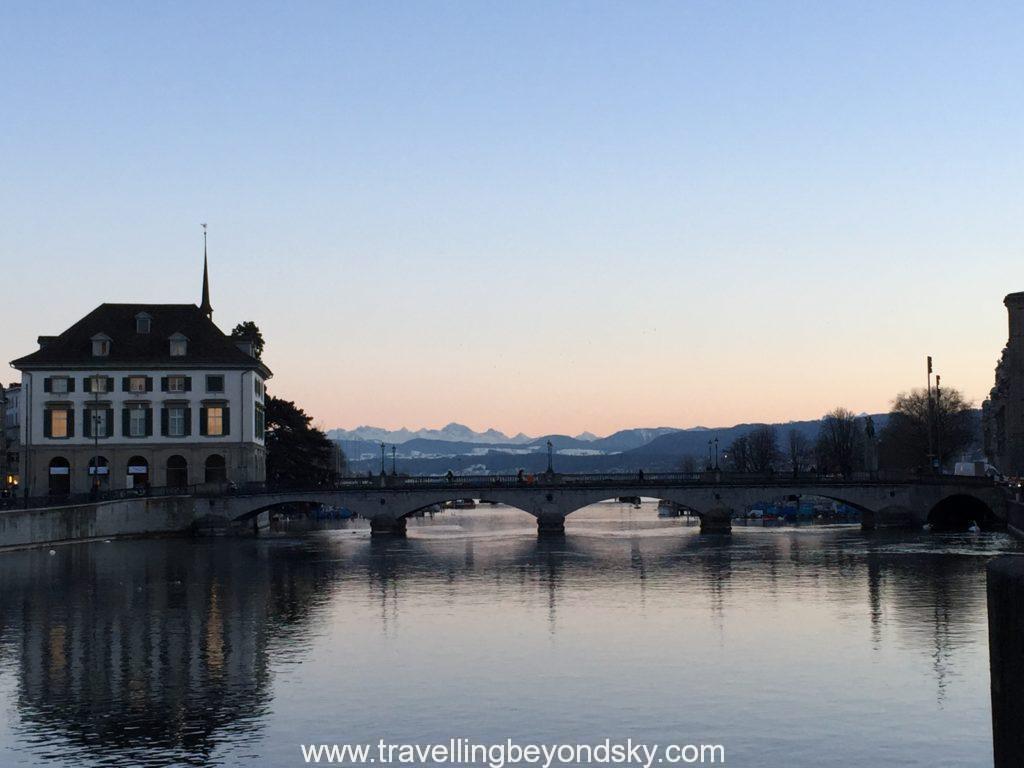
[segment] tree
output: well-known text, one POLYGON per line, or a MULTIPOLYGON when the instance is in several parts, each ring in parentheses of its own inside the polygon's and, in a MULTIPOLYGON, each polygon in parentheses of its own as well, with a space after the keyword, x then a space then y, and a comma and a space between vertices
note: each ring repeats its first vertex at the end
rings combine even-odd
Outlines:
POLYGON ((260 359, 265 345, 265 340, 258 326, 252 321, 245 321, 235 326, 230 335, 231 339, 247 340, 251 340, 253 344, 254 355, 256 359, 260 359))
POLYGON ((733 471, 741 473, 752 471, 751 466, 751 457, 750 442, 748 436, 744 435, 734 439, 725 452, 727 464, 733 471))
POLYGON ((809 451, 809 442, 806 436, 802 432, 792 427, 787 434, 787 440, 788 456, 790 465, 794 479, 798 476, 804 467, 809 451))
POLYGON ((267 479, 269 484, 276 487, 311 488, 332 485, 336 478, 334 448, 324 432, 311 425, 312 418, 293 402, 267 395, 266 402, 266 421, 267 479))
MULTIPOLYGON (((887 468, 904 469, 929 467, 929 419, 930 413, 927 390, 916 389, 897 395, 885 426, 879 436, 880 463, 887 468)), ((934 449, 942 467, 949 460, 955 458, 974 443, 978 437, 978 421, 972 405, 958 389, 946 388, 932 397, 931 419, 934 449)))
POLYGON ((764 472, 773 471, 776 462, 780 455, 777 434, 775 427, 770 425, 761 425, 750 431, 747 436, 749 446, 750 470, 756 472, 764 472))
POLYGON ((693 474, 699 471, 698 459, 692 455, 685 455, 680 462, 680 471, 685 474, 693 474))
POLYGON ((855 415, 846 408, 838 407, 823 417, 815 450, 820 472, 838 472, 844 477, 850 477, 857 466, 862 455, 863 436, 855 415))

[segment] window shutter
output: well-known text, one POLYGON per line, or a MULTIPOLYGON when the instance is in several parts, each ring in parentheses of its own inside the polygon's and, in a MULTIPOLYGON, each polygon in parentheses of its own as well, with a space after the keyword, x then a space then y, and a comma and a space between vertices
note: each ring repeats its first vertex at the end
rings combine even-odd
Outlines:
MULTIPOLYGON (((169 430, 169 412, 167 408, 161 408, 161 435, 165 437, 168 436, 169 430)), ((166 378, 164 380, 166 383, 166 378)))
MULTIPOLYGON (((44 437, 48 438, 52 437, 52 410, 46 409, 43 414, 43 429, 44 437)), ((47 384, 50 379, 46 379, 47 384)))
POLYGON ((165 377, 161 377, 161 392, 168 392, 168 377, 164 376, 165 377))
POLYGON ((145 436, 148 437, 152 436, 153 432, 153 413, 151 408, 145 408, 145 436))
POLYGON ((69 408, 67 412, 68 426, 68 437, 75 437, 75 413, 74 409, 69 408))
POLYGON ((83 378, 83 393, 92 393, 92 378, 88 376, 83 378))
POLYGON ((75 377, 70 377, 70 375, 67 379, 67 392, 71 393, 75 392, 76 382, 75 377))
POLYGON ((106 433, 102 436, 108 438, 113 436, 114 430, 113 424, 114 412, 112 408, 110 409, 106 409, 106 433))
POLYGON ((192 418, 191 414, 192 412, 191 408, 184 408, 185 429, 184 433, 186 437, 192 435, 192 418))
POLYGON ((199 412, 200 414, 200 436, 207 436, 208 432, 207 427, 207 407, 201 407, 199 412))
POLYGON ((153 381, 152 377, 147 376, 145 379, 145 384, 146 384, 145 388, 146 392, 153 392, 153 381))
POLYGON ((86 408, 83 412, 83 436, 87 438, 93 438, 93 422, 95 413, 93 410, 86 408))
POLYGON ((43 382, 44 386, 44 392, 49 393, 52 391, 52 380, 50 377, 46 377, 43 382))
POLYGON ((130 437, 130 409, 126 408, 122 408, 122 437, 130 437))
POLYGON ((192 378, 189 376, 185 376, 184 381, 185 386, 184 388, 186 392, 190 392, 192 388, 192 378))
POLYGON ((223 427, 222 434, 226 436, 230 434, 230 408, 226 406, 222 408, 223 427))
MULTIPOLYGON (((130 377, 126 377, 122 377, 122 392, 130 392, 130 377)), ((124 433, 127 434, 127 432, 124 433)))

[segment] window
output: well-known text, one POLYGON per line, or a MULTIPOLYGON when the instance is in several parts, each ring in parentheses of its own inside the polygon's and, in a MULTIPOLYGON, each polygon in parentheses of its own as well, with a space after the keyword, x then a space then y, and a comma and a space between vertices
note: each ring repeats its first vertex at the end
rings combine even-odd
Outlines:
POLYGON ((145 313, 141 313, 135 316, 136 324, 136 332, 139 334, 148 334, 151 329, 151 316, 145 313))
POLYGON ((168 409, 168 422, 167 435, 174 437, 182 437, 186 435, 186 409, 182 406, 173 406, 168 409))
POLYGON ((170 355, 173 357, 182 357, 187 355, 187 338, 180 334, 176 334, 170 337, 170 355))
POLYGON ((67 377, 53 377, 51 380, 50 389, 51 393, 64 394, 69 392, 69 381, 67 377))
POLYGON ((184 376, 169 376, 167 379, 167 389, 166 391, 174 393, 181 393, 186 391, 186 381, 184 376))
POLYGON ((206 408, 206 435, 211 436, 223 436, 225 433, 224 416, 224 408, 221 406, 210 406, 206 408))
POLYGON ((98 334, 92 337, 92 355, 98 357, 105 357, 109 355, 111 346, 111 339, 107 336, 103 334, 98 334))
POLYGON ((70 411, 67 409, 59 408, 49 410, 50 422, 50 437, 57 438, 66 438, 70 436, 70 411))
POLYGON ((97 408, 90 408, 86 410, 86 423, 85 427, 89 430, 86 434, 87 437, 110 437, 108 414, 107 409, 97 408))
POLYGON ((262 398, 263 394, 263 385, 260 379, 256 378, 254 381, 254 393, 257 398, 262 398))
POLYGON ((133 437, 143 437, 147 436, 147 409, 141 408, 129 408, 129 425, 128 436, 133 437))
POLYGON ((89 392, 94 393, 108 393, 108 380, 106 376, 95 375, 89 378, 89 392))
POLYGON ((146 377, 142 376, 133 376, 129 378, 129 384, 128 391, 135 393, 145 393, 147 390, 146 377))
POLYGON ((265 411, 263 407, 258 404, 255 409, 254 436, 256 440, 263 440, 265 435, 266 427, 265 411))
POLYGON ((206 391, 208 392, 217 393, 224 392, 224 375, 208 375, 206 378, 206 391))

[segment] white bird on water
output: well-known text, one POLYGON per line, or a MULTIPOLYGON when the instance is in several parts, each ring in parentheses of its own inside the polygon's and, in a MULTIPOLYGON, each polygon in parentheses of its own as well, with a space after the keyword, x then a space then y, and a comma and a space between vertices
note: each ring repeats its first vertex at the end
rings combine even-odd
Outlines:
POLYGON ((968 527, 968 532, 977 533, 981 532, 981 528, 973 519, 968 527))

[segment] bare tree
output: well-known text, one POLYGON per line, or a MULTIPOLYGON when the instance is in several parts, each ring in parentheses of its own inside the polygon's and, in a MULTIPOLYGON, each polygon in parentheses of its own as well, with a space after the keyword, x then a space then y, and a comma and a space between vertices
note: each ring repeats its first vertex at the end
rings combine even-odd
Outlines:
MULTIPOLYGON (((894 401, 887 423, 879 435, 879 449, 881 461, 886 467, 906 469, 929 466, 929 410, 928 395, 926 389, 917 389, 898 394, 894 401)), ((979 423, 970 403, 958 389, 946 388, 932 397, 933 403, 931 414, 933 434, 933 448, 941 465, 956 457, 978 439, 979 423)))
POLYGON ((699 471, 698 459, 692 455, 685 455, 680 462, 680 471, 685 474, 693 474, 699 471))
POLYGON ((809 442, 806 436, 795 428, 791 428, 787 434, 788 456, 794 478, 796 478, 804 468, 809 451, 809 442))
POLYGON ((751 470, 755 472, 763 472, 772 471, 780 455, 777 434, 775 427, 770 425, 760 425, 747 434, 750 451, 750 460, 751 470))
POLYGON ((736 472, 743 473, 751 471, 750 443, 748 436, 742 436, 733 440, 726 450, 727 464, 729 468, 736 472))
POLYGON ((862 445, 863 437, 855 415, 846 408, 838 407, 823 417, 815 450, 820 468, 823 472, 838 472, 844 477, 851 476, 862 453, 859 449, 862 445))

